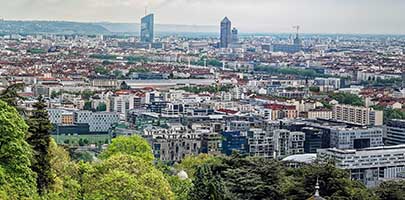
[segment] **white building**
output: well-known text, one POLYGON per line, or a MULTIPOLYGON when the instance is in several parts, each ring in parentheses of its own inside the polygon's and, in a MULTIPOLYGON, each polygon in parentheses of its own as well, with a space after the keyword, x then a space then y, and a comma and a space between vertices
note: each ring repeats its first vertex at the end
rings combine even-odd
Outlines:
POLYGON ((400 173, 405 171, 405 145, 399 145, 397 146, 375 147, 358 150, 343 150, 334 148, 326 149, 318 149, 318 158, 325 160, 330 159, 335 161, 337 167, 342 169, 349 170, 352 178, 363 182, 369 187, 373 187, 379 184, 383 180, 396 179, 400 173))

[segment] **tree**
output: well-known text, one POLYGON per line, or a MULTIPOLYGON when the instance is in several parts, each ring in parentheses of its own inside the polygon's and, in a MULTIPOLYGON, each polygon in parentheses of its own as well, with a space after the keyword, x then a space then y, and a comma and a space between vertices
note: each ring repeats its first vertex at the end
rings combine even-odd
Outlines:
POLYGON ((284 199, 281 189, 282 172, 280 164, 276 161, 255 157, 242 157, 239 155, 235 155, 223 159, 223 166, 219 166, 219 169, 222 170, 220 174, 224 181, 226 187, 233 199, 284 199))
POLYGON ((380 184, 375 190, 375 192, 380 199, 381 200, 405 200, 405 181, 403 180, 400 180, 396 181, 387 181, 380 184))
POLYGON ((131 88, 124 80, 120 85, 120 89, 123 90, 127 90, 131 89, 131 88))
POLYGON ((361 183, 350 179, 350 175, 344 170, 336 168, 333 162, 328 162, 328 163, 308 165, 302 168, 287 170, 286 175, 290 182, 289 186, 283 186, 289 188, 284 191, 288 199, 306 199, 313 195, 315 185, 318 179, 320 186, 320 195, 325 198, 336 199, 345 199, 368 200, 372 200, 377 198, 361 183))
POLYGON ((206 154, 200 154, 197 156, 187 156, 179 163, 175 165, 175 168, 179 171, 183 170, 187 173, 188 177, 192 179, 193 178, 198 167, 206 163, 220 162, 214 156, 206 154))
POLYGON ((194 187, 191 189, 190 193, 189 198, 193 200, 222 200, 229 199, 226 192, 222 178, 212 170, 213 166, 209 164, 204 164, 198 167, 193 182, 194 187))
POLYGON ((34 156, 33 161, 32 170, 37 173, 37 182, 38 192, 41 194, 46 190, 53 184, 53 180, 51 172, 50 158, 48 154, 50 144, 51 136, 50 134, 53 127, 50 122, 48 118, 48 114, 46 110, 46 105, 41 95, 38 99, 38 101, 32 106, 36 109, 32 111, 32 114, 27 121, 29 128, 28 130, 29 134, 27 141, 32 147, 34 151, 34 156))
POLYGON ((35 181, 36 175, 31 169, 32 150, 29 145, 25 140, 28 127, 15 108, 0 100, 0 152, 0 199, 30 199, 36 195, 36 183, 35 181))
POLYGON ((107 108, 106 103, 102 103, 98 104, 98 105, 96 109, 98 111, 102 111, 100 112, 105 111, 107 110, 107 108))
POLYGON ((173 199, 174 196, 170 189, 170 185, 164 177, 163 173, 156 169, 151 162, 146 161, 140 157, 121 154, 112 155, 112 156, 100 163, 96 163, 83 177, 83 188, 85 199, 110 199, 114 200, 129 199, 173 199))
POLYGON ((92 102, 90 101, 86 101, 84 105, 83 110, 88 110, 88 111, 92 110, 92 102))
POLYGON ((105 159, 118 154, 125 154, 141 158, 148 162, 152 162, 154 158, 153 154, 152 153, 152 149, 147 141, 141 137, 136 135, 133 136, 127 137, 122 136, 114 139, 113 138, 112 142, 105 151, 104 150, 100 156, 100 157, 105 159))
POLYGON ((21 97, 18 93, 18 91, 20 91, 23 89, 24 85, 25 84, 19 83, 18 84, 14 84, 7 87, 0 95, 0 100, 4 101, 5 102, 9 105, 16 108, 20 114, 25 115, 25 110, 18 106, 19 105, 19 101, 24 99, 24 97, 21 97))

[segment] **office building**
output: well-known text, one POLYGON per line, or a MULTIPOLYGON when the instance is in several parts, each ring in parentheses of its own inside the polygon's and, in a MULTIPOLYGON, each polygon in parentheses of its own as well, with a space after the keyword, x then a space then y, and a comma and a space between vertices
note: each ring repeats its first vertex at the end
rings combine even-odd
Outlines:
POLYGON ((361 181, 369 187, 377 186, 381 181, 398 178, 399 174, 405 171, 405 145, 399 145, 395 146, 375 147, 358 150, 348 149, 350 150, 335 149, 337 148, 321 149, 318 150, 318 158, 322 160, 334 160, 337 168, 348 170, 352 178, 353 179, 361 181))
POLYGON ((337 128, 331 129, 330 136, 330 145, 332 148, 345 149, 359 149, 371 147, 376 147, 384 145, 383 140, 383 128, 374 127, 372 128, 337 128))
POLYGON ((246 136, 242 135, 240 131, 226 131, 221 133, 223 139, 222 140, 222 153, 229 156, 230 154, 231 156, 234 151, 241 154, 245 154, 248 153, 248 140, 246 136))
POLYGON ((148 43, 153 43, 154 39, 154 16, 153 14, 149 14, 141 19, 141 42, 148 43))
POLYGON ((371 108, 365 107, 361 107, 348 105, 344 105, 338 104, 340 105, 335 105, 333 108, 333 119, 337 121, 356 125, 365 126, 370 126, 368 125, 377 126, 382 126, 383 124, 383 111, 377 111, 371 108))
POLYGON ((288 130, 282 129, 278 130, 274 130, 273 133, 273 138, 274 142, 273 142, 275 154, 275 158, 282 158, 291 155, 299 154, 303 154, 304 152, 305 133, 301 132, 292 132, 288 130))
POLYGON ((405 120, 393 119, 389 121, 388 120, 386 127, 386 133, 387 133, 385 141, 386 145, 394 145, 405 144, 405 120))
POLYGON ((222 48, 228 48, 231 43, 232 38, 231 27, 231 21, 226 17, 221 21, 220 28, 220 43, 219 47, 222 48))
POLYGON ((238 34, 238 30, 235 28, 233 28, 231 32, 231 36, 232 34, 231 39, 231 43, 233 44, 237 44, 239 41, 238 34))
POLYGON ((75 123, 84 124, 88 124, 89 126, 89 131, 92 133, 107 133, 111 129, 113 125, 118 123, 120 121, 119 116, 119 114, 114 112, 102 112, 80 111, 76 111, 75 114, 75 123))

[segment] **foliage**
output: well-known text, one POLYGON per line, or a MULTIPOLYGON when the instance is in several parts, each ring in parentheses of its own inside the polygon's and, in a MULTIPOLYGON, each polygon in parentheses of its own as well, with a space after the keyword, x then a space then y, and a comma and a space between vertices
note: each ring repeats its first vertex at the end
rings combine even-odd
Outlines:
POLYGON ((234 87, 231 85, 223 85, 219 86, 214 86, 196 87, 184 87, 179 89, 184 91, 197 94, 205 92, 214 93, 223 91, 224 92, 228 92, 234 87))
POLYGON ((135 135, 128 137, 123 137, 125 136, 118 137, 112 140, 112 142, 105 151, 104 150, 100 156, 101 158, 105 159, 117 154, 125 154, 133 156, 144 159, 146 161, 151 163, 153 161, 154 157, 152 153, 152 149, 147 141, 141 137, 136 135, 135 135))
POLYGON ((405 182, 404 180, 400 180, 398 181, 387 181, 380 184, 375 190, 375 192, 381 200, 405 200, 405 182))
POLYGON ((92 109, 92 102, 90 101, 85 101, 85 103, 83 107, 83 110, 91 111, 92 109))
POLYGON ((51 171, 50 157, 48 155, 51 136, 50 134, 53 127, 50 122, 48 118, 48 112, 45 110, 46 106, 45 102, 41 96, 37 99, 39 100, 33 106, 35 110, 32 111, 32 114, 27 121, 29 128, 28 130, 29 134, 27 141, 32 147, 34 151, 34 158, 32 164, 32 170, 37 173, 37 183, 38 191, 41 195, 51 185, 53 181, 51 171))
POLYGON ((400 109, 393 109, 381 106, 374 106, 372 107, 376 110, 382 110, 384 114, 384 122, 387 122, 391 120, 392 119, 401 119, 405 120, 405 111, 400 109))
POLYGON ((203 60, 205 59, 200 59, 199 61, 191 63, 194 65, 204 66, 206 61, 206 65, 208 66, 221 67, 223 66, 223 63, 220 61, 216 59, 208 59, 205 61, 203 60))
POLYGON ((35 181, 36 175, 31 169, 32 150, 29 145, 25 140, 28 127, 24 121, 19 115, 15 108, 8 105, 4 102, 0 100, 0 144, 0 197, 6 199, 29 199, 36 195, 36 183, 35 181))
POLYGON ((362 98, 355 94, 345 93, 333 93, 329 95, 331 98, 336 100, 337 101, 341 104, 351 105, 356 106, 364 106, 365 104, 364 100, 362 98))
POLYGON ((97 66, 99 67, 96 67, 94 71, 98 74, 105 75, 111 74, 110 73, 110 72, 107 68, 102 66, 97 66))
POLYGON ((322 74, 319 73, 314 70, 310 69, 305 69, 294 67, 278 67, 260 66, 256 66, 253 71, 266 72, 270 74, 280 75, 293 75, 298 76, 311 78, 320 77, 327 77, 326 75, 322 74))
POLYGON ((129 70, 129 74, 138 73, 145 73, 150 72, 150 70, 144 67, 140 67, 142 68, 130 68, 129 70))
POLYGON ((217 160, 214 156, 206 154, 200 154, 197 156, 187 156, 179 163, 175 165, 175 169, 178 171, 184 170, 187 173, 188 177, 192 179, 193 178, 198 167, 206 163, 213 163, 218 162, 218 158, 217 160))
POLYGON ((107 106, 106 103, 102 103, 104 102, 100 103, 99 103, 96 109, 98 111, 106 111, 107 110, 107 106))
POLYGON ((93 155, 90 153, 86 151, 82 152, 73 152, 72 155, 72 159, 76 161, 91 162, 93 161, 93 155))
POLYGON ((329 163, 309 165, 298 169, 290 169, 286 171, 286 177, 288 184, 284 184, 283 189, 287 199, 296 200, 309 198, 313 194, 315 185, 318 179, 320 186, 320 195, 328 199, 346 199, 369 200, 377 199, 364 185, 357 181, 354 181, 349 178, 351 176, 346 171, 336 168, 333 163, 329 162, 329 163))
POLYGON ((192 189, 189 196, 191 200, 222 200, 229 199, 228 193, 226 192, 223 181, 219 174, 214 171, 214 166, 208 164, 204 164, 198 167, 193 182, 194 187, 192 189))
POLYGON ((19 95, 18 92, 22 90, 24 86, 24 84, 18 83, 19 84, 14 84, 7 87, 0 95, 0 100, 4 101, 5 102, 9 105, 16 108, 20 114, 24 115, 26 113, 24 113, 25 111, 20 107, 19 106, 19 101, 25 99, 19 95))
POLYGON ((115 154, 102 162, 98 163, 91 167, 83 177, 84 195, 85 199, 115 199, 119 200, 124 199, 173 199, 173 194, 170 189, 170 185, 164 177, 163 173, 158 170, 150 163, 139 157, 120 154, 115 154))

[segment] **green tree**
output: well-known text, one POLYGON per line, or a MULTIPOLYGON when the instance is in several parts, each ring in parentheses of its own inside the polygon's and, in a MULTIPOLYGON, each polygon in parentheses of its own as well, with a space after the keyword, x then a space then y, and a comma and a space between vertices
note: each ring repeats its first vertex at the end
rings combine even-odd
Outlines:
POLYGON ((286 175, 291 182, 285 192, 287 196, 287 199, 306 199, 313 195, 315 185, 318 179, 320 186, 320 195, 325 198, 336 199, 345 199, 368 200, 376 199, 372 192, 367 189, 362 183, 350 179, 350 175, 346 171, 336 168, 332 162, 321 164, 315 164, 306 166, 302 168, 287 170, 286 175))
POLYGON ((405 200, 405 181, 403 180, 400 180, 396 181, 387 181, 380 184, 375 190, 375 192, 380 199, 381 200, 405 200))
POLYGON ((30 199, 36 195, 36 175, 31 169, 32 150, 29 145, 25 140, 28 127, 16 110, 16 109, 8 105, 4 102, 0 100, 0 145, 0 195, 1 199, 30 199))
POLYGON ((223 179, 226 187, 233 199, 284 199, 283 195, 281 191, 281 181, 283 177, 281 176, 282 172, 280 164, 278 162, 262 158, 254 157, 242 157, 238 155, 234 155, 231 157, 224 158, 221 175, 223 179))
POLYGON ((48 118, 48 113, 46 110, 46 105, 41 95, 38 100, 33 106, 35 108, 32 112, 32 114, 27 121, 29 126, 28 133, 29 131, 29 136, 27 140, 32 147, 34 151, 34 156, 33 161, 32 170, 37 173, 37 182, 38 192, 41 194, 48 189, 53 182, 51 171, 50 158, 48 154, 51 137, 50 133, 53 127, 50 122, 48 118))
POLYGON ((86 101, 84 105, 83 110, 88 110, 88 111, 92 110, 92 102, 90 101, 86 101))
POLYGON ((179 171, 184 170, 187 174, 189 178, 193 179, 195 173, 198 167, 206 163, 210 163, 221 162, 213 156, 212 155, 204 154, 200 154, 197 156, 187 156, 179 163, 174 166, 177 171, 179 171))
POLYGON ((98 105, 96 109, 98 111, 106 111, 107 109, 107 105, 105 103, 102 103, 98 104, 98 105))
POLYGON ((94 165, 92 170, 89 170, 83 178, 84 195, 85 199, 110 199, 114 200, 129 199, 173 199, 174 196, 170 189, 170 185, 164 177, 163 173, 156 169, 151 162, 146 161, 140 157, 121 154, 115 154, 102 162, 94 165))
POLYGON ((334 93, 330 94, 330 96, 331 98, 337 100, 340 104, 344 104, 356 106, 364 106, 365 104, 364 100, 362 98, 355 94, 345 93, 334 93))
POLYGON ((220 175, 213 171, 213 166, 209 164, 204 164, 198 167, 193 182, 194 187, 190 190, 189 198, 192 200, 222 200, 229 199, 225 188, 224 183, 220 175))
POLYGON ((22 90, 23 90, 24 84, 20 83, 16 84, 13 84, 7 87, 0 95, 0 100, 4 101, 5 102, 9 105, 16 108, 21 115, 25 115, 25 110, 23 109, 19 106, 19 101, 25 99, 17 93, 22 90))
POLYGON ((154 158, 153 154, 152 153, 152 149, 147 141, 141 137, 136 135, 133 136, 127 137, 122 136, 114 139, 113 138, 112 142, 105 151, 104 150, 100 156, 100 157, 105 159, 118 154, 125 154, 141 158, 148 162, 152 162, 154 158))

